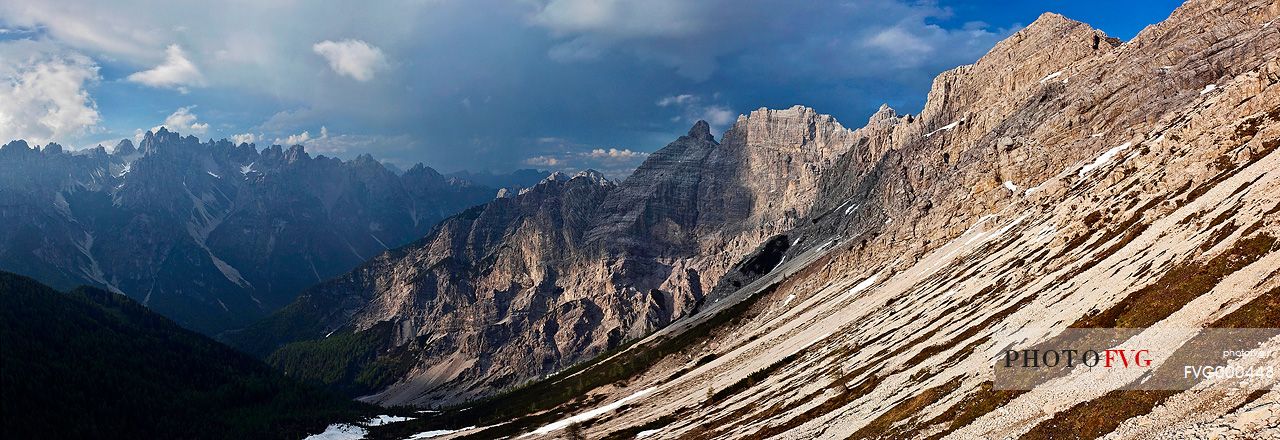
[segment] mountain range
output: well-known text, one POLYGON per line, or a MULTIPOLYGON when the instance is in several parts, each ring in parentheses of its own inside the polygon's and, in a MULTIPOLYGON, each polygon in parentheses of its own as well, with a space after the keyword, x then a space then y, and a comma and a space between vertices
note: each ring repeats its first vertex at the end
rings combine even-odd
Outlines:
MULTIPOLYGON (((62 290, 86 284, 123 293, 187 327, 209 334, 242 327, 289 303, 303 288, 347 271, 367 259, 421 237, 440 220, 473 205, 492 199, 500 189, 446 176, 419 164, 397 176, 367 154, 348 161, 308 154, 301 146, 258 148, 252 144, 200 140, 192 136, 183 137, 162 127, 146 134, 137 145, 124 139, 109 153, 102 147, 72 153, 53 143, 37 150, 19 140, 0 146, 0 150, 0 269, 31 276, 62 290)), ((514 176, 505 180, 528 180, 528 176, 514 176)), ((495 175, 489 182, 502 182, 505 178, 495 175)))

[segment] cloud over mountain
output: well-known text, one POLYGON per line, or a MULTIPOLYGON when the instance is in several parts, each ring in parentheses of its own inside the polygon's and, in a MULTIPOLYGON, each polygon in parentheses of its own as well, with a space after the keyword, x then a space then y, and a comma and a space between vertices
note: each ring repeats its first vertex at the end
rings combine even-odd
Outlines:
POLYGON ((101 116, 86 87, 99 80, 99 66, 89 58, 76 52, 59 48, 47 41, 17 40, 13 41, 0 41, 0 75, 0 139, 6 140, 24 138, 36 144, 86 134, 100 121, 101 116))

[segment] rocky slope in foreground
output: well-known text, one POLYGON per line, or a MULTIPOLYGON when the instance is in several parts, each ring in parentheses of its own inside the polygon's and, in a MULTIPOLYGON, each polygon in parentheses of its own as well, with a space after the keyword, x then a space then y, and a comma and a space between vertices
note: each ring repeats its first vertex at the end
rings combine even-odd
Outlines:
POLYGON ((70 153, 54 143, 37 150, 18 140, 0 147, 0 269, 34 277, 61 290, 85 284, 123 293, 186 326, 210 334, 246 325, 289 303, 305 287, 341 273, 382 252, 421 237, 442 218, 493 198, 497 189, 446 178, 421 164, 398 176, 366 154, 352 161, 308 155, 301 146, 256 148, 253 144, 235 145, 226 140, 205 142, 162 129, 147 133, 138 146, 125 139, 109 154, 102 148, 70 153))
MULTIPOLYGON (((1280 324, 1280 203, 1280 25, 1280 6, 1270 1, 1193 0, 1123 45, 1062 16, 1046 14, 975 63, 939 75, 921 115, 880 121, 891 127, 858 145, 883 146, 879 158, 853 147, 822 174, 814 207, 788 232, 785 262, 707 307, 622 350, 512 393, 425 421, 418 428, 488 427, 462 430, 452 436, 484 438, 523 433, 558 437, 570 426, 589 438, 849 438, 1124 438, 1191 437, 1265 438, 1279 435, 1280 392, 1215 389, 1184 391, 1114 391, 1126 382, 1083 375, 1064 388, 993 391, 991 363, 1015 332, 1028 328, 1048 331, 1021 334, 1031 343, 1048 340, 1069 327, 1265 327, 1280 324)), ((1135 339, 1149 342, 1165 333, 1149 329, 1135 339)), ((1263 341, 1274 352, 1280 341, 1263 341)))

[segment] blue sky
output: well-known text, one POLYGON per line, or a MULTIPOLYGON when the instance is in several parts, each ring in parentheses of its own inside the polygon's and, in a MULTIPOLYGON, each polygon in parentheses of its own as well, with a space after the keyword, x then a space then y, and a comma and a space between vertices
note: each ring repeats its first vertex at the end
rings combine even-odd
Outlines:
POLYGON ((1179 2, 1052 1, 1048 2, 685 0, 402 0, 363 3, 357 8, 333 1, 231 1, 214 4, 138 1, 8 0, 0 4, 0 128, 0 137, 59 142, 77 148, 113 142, 162 125, 205 138, 230 138, 258 143, 303 143, 312 152, 347 158, 364 153, 404 166, 420 161, 442 170, 599 169, 618 177, 702 118, 710 121, 718 136, 741 112, 805 104, 857 128, 883 102, 903 112, 918 112, 932 78, 941 71, 976 60, 995 43, 1047 11, 1059 12, 1125 40, 1168 15, 1179 2))

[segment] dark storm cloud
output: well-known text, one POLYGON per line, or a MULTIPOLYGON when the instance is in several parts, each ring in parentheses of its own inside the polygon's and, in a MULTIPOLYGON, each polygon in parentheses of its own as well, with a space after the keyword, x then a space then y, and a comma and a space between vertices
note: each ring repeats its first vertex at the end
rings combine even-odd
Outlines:
POLYGON ((367 152, 402 165, 422 161, 445 170, 468 168, 510 169, 540 163, 549 168, 597 167, 617 176, 684 131, 697 119, 707 119, 718 130, 726 129, 739 114, 764 106, 809 105, 857 127, 882 101, 908 112, 919 110, 931 78, 944 69, 971 62, 1014 29, 951 21, 948 9, 929 4, 882 1, 591 1, 587 0, 370 2, 360 10, 329 2, 236 3, 207 6, 20 0, 0 5, 0 27, 39 30, 32 38, 100 64, 102 80, 84 85, 102 118, 82 132, 81 144, 153 127, 182 107, 209 127, 206 136, 282 141, 304 139, 311 150, 344 157, 367 152))

